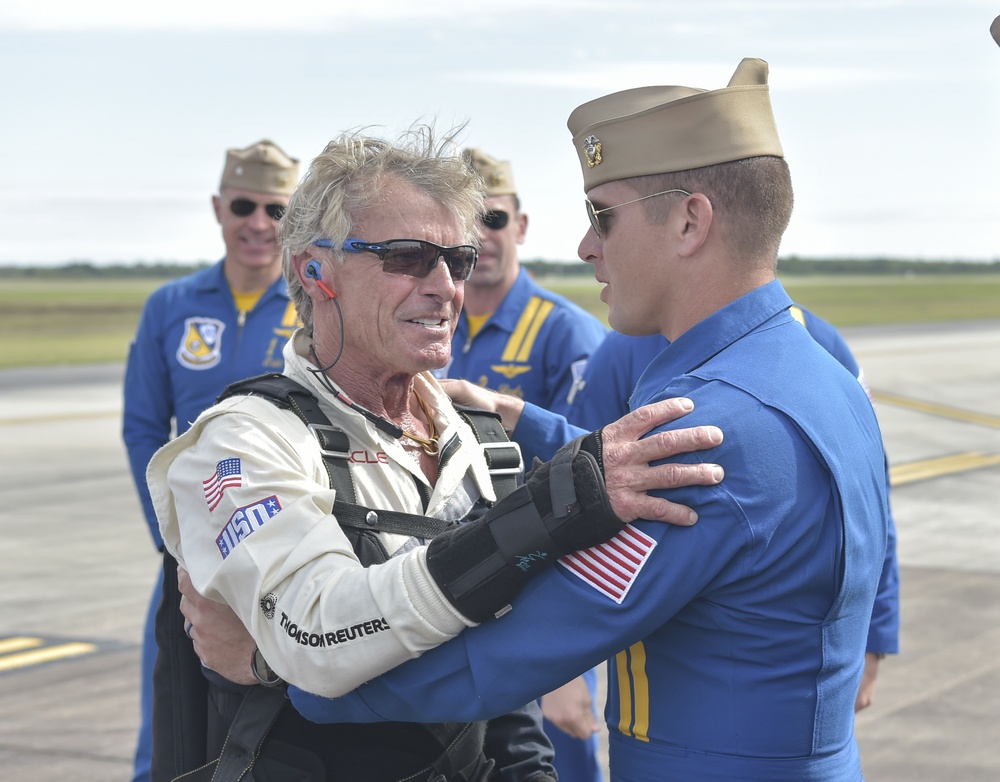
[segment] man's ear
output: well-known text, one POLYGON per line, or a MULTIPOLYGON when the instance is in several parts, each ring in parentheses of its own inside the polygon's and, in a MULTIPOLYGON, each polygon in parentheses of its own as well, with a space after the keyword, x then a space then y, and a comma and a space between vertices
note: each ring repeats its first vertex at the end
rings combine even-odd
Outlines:
POLYGON ((222 225, 222 201, 220 195, 213 195, 211 198, 213 209, 218 223, 222 225))
POLYGON ((526 237, 526 233, 528 225, 528 215, 519 211, 516 216, 516 220, 518 221, 518 228, 516 242, 519 245, 524 243, 526 237))
POLYGON ((684 198, 682 202, 672 210, 671 218, 677 212, 677 225, 678 253, 683 256, 690 256, 694 254, 704 245, 708 238, 710 229, 714 219, 714 211, 710 200, 703 193, 695 193, 684 198))
POLYGON ((305 266, 313 257, 312 253, 307 251, 293 255, 290 260, 290 264, 296 276, 306 289, 310 291, 310 286, 315 287, 313 279, 307 276, 305 270, 305 266))

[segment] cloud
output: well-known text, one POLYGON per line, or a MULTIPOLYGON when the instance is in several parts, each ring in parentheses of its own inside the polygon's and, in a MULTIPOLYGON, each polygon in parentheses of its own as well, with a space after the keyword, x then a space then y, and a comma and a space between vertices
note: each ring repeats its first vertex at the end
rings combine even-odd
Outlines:
MULTIPOLYGON (((349 2, 345 0, 217 0, 207 3, 202 0, 173 0, 166 2, 123 3, 118 0, 6 0, 0 11, 0 29, 31 30, 172 30, 177 31, 318 30, 339 25, 345 20, 355 19, 367 21, 444 18, 484 16, 494 12, 459 0, 372 0, 349 2)), ((585 8, 591 3, 566 0, 505 0, 504 12, 531 9, 565 10, 585 8)), ((378 30, 358 30, 358 36, 376 35, 378 30)))

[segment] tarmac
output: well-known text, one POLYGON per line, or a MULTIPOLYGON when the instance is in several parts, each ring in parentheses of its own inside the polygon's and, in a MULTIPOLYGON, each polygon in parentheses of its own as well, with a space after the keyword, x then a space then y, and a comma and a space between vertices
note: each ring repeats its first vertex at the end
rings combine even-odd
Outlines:
MULTIPOLYGON (((0 616, 0 780, 42 782, 130 780, 138 720, 140 636, 158 561, 141 514, 120 437, 122 365, 116 364, 0 371, 0 591, 7 599, 0 616)), ((899 539, 902 591, 901 653, 882 661, 874 705, 858 714, 855 729, 868 782, 995 782, 1000 779, 1000 348, 1000 320, 954 324, 844 330, 844 334, 866 372, 882 425, 894 480, 892 499, 899 539)))

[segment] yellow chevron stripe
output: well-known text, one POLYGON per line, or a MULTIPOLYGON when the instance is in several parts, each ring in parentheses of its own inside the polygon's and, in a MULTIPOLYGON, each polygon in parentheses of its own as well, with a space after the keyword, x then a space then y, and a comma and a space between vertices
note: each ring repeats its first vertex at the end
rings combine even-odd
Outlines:
POLYGON ((505 362, 510 362, 514 361, 519 347, 523 341, 532 321, 542 301, 537 297, 532 297, 529 301, 523 312, 513 333, 509 339, 501 359, 505 362))
POLYGON ((293 329, 298 326, 299 320, 295 306, 293 302, 289 301, 282 319, 281 325, 286 328, 293 329))
POLYGON ((516 360, 522 362, 527 362, 539 331, 548 316, 554 307, 554 303, 546 300, 541 306, 537 314, 532 323, 532 325, 518 354, 516 360))
POLYGON ((646 654, 643 642, 639 641, 628 649, 617 654, 615 660, 619 697, 619 719, 618 730, 625 735, 648 742, 649 716, 649 685, 645 670, 646 662, 646 654))
POLYGON ((648 742, 649 720, 649 684, 645 669, 646 665, 646 654, 644 644, 640 641, 631 647, 632 665, 632 673, 634 688, 634 701, 635 713, 633 735, 638 740, 648 742))
POLYGON ((502 362, 527 361, 539 330, 547 317, 554 307, 554 303, 544 300, 534 295, 529 301, 524 310, 513 333, 507 343, 501 358, 502 362))
POLYGON ((628 650, 616 654, 615 663, 618 682, 619 702, 619 721, 618 728, 619 732, 625 735, 631 735, 631 728, 633 716, 631 688, 631 679, 628 668, 628 650))

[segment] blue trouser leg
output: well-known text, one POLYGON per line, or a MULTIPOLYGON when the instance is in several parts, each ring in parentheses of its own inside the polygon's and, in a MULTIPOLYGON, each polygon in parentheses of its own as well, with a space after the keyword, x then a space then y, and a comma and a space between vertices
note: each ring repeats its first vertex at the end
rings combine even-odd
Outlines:
POLYGON ((157 652, 155 636, 155 617, 162 593, 162 572, 155 582, 146 617, 143 639, 140 678, 140 724, 134 762, 133 782, 150 782, 150 775, 152 752, 153 670, 157 652))

